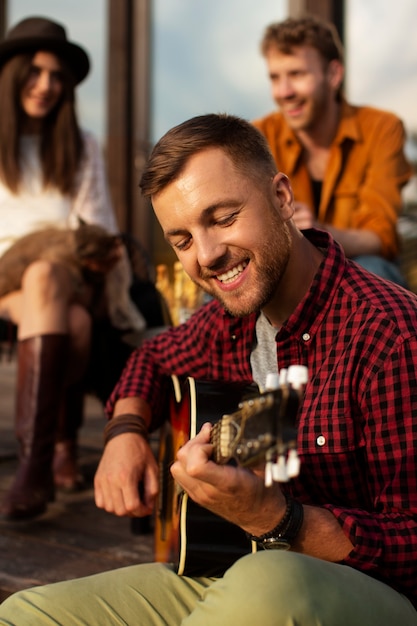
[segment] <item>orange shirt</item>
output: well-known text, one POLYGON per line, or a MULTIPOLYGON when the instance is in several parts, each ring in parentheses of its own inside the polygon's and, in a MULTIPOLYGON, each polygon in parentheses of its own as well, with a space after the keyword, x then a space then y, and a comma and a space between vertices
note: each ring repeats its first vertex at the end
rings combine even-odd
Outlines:
MULTIPOLYGON (((379 236, 382 244, 382 257, 393 258, 398 254, 397 218, 402 208, 401 190, 413 173, 404 153, 405 131, 401 120, 392 113, 369 107, 359 107, 343 102, 338 130, 330 149, 330 156, 323 183, 317 221, 343 229, 351 228, 371 230, 379 236)), ((296 199, 314 207, 313 192, 310 177, 302 157, 303 148, 293 131, 289 127, 281 113, 275 112, 253 122, 266 138, 279 169, 289 176, 296 199)))

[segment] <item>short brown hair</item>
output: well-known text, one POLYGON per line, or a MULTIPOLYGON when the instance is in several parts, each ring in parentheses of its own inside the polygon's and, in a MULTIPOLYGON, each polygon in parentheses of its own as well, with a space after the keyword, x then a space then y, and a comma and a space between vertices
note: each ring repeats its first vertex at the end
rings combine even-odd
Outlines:
POLYGON ((156 144, 151 154, 140 181, 140 187, 144 196, 149 197, 161 191, 180 175, 190 157, 206 149, 213 148, 221 148, 229 156, 237 169, 244 172, 252 178, 265 179, 275 175, 277 171, 275 163, 266 141, 259 131, 249 122, 238 117, 226 114, 207 114, 192 118, 169 130, 156 144))
POLYGON ((265 57, 270 48, 275 48, 284 54, 291 54, 295 47, 305 46, 309 46, 317 50, 327 65, 327 64, 336 59, 344 64, 344 53, 342 43, 335 27, 332 23, 324 21, 312 16, 308 16, 300 18, 289 18, 282 22, 270 24, 265 30, 261 43, 261 52, 265 57))

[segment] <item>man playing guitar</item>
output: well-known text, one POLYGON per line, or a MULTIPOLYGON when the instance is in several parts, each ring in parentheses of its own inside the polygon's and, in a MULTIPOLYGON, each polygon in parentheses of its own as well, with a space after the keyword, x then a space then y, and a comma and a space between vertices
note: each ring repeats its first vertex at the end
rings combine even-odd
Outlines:
POLYGON ((236 560, 222 576, 180 575, 170 563, 151 563, 21 592, 0 605, 0 618, 8 624, 43 624, 46 615, 52 623, 78 623, 205 626, 302 625, 372 626, 417 625, 417 297, 403 289, 372 274, 346 258, 339 244, 328 233, 316 230, 299 231, 293 221, 293 195, 289 179, 277 169, 263 136, 249 123, 230 115, 209 114, 193 118, 170 130, 155 146, 141 180, 142 193, 150 198, 164 234, 190 277, 213 297, 185 323, 144 342, 131 357, 109 401, 105 448, 95 479, 97 505, 117 515, 142 516, 153 512, 159 488, 158 466, 146 437, 149 429, 157 428, 167 415, 167 403, 172 387, 172 375, 222 383, 266 386, 266 375, 300 365, 307 368, 308 378, 297 416, 297 448, 301 463, 300 473, 286 482, 265 481, 263 462, 253 467, 214 462, 211 423, 207 423, 180 448, 171 469, 175 481, 191 500, 247 533, 259 549, 236 560))

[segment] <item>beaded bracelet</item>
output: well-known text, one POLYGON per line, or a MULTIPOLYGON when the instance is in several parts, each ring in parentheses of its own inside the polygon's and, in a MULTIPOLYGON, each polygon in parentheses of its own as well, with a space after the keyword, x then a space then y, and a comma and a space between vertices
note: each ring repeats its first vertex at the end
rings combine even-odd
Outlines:
POLYGON ((249 538, 266 549, 288 549, 297 536, 302 527, 303 519, 303 506, 289 495, 285 494, 287 504, 285 513, 281 521, 270 531, 260 536, 255 536, 248 534, 249 538))
POLYGON ((140 435, 146 439, 148 439, 148 429, 145 420, 137 414, 126 414, 118 415, 110 420, 106 425, 103 432, 104 444, 105 445, 114 437, 124 433, 135 433, 140 435))

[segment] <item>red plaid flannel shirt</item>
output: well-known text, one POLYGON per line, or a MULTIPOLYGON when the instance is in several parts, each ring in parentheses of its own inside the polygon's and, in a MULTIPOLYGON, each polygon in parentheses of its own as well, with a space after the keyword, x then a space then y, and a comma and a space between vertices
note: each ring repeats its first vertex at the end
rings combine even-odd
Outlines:
MULTIPOLYGON (((304 233, 316 245, 325 251, 325 258, 308 292, 276 336, 277 356, 280 368, 299 363, 308 366, 310 378, 299 417, 298 446, 301 459, 301 474, 286 487, 302 502, 327 508, 335 515, 354 548, 344 563, 386 582, 407 596, 417 607, 417 299, 414 295, 368 273, 345 258, 341 249, 328 234, 320 231, 308 231, 304 233)), ((198 310, 188 322, 153 338, 133 353, 107 405, 109 417, 116 400, 121 397, 140 396, 149 402, 157 425, 165 416, 163 410, 171 374, 190 376, 202 380, 238 381, 251 382, 250 355, 254 339, 256 314, 239 319, 227 315, 216 300, 198 310)))

